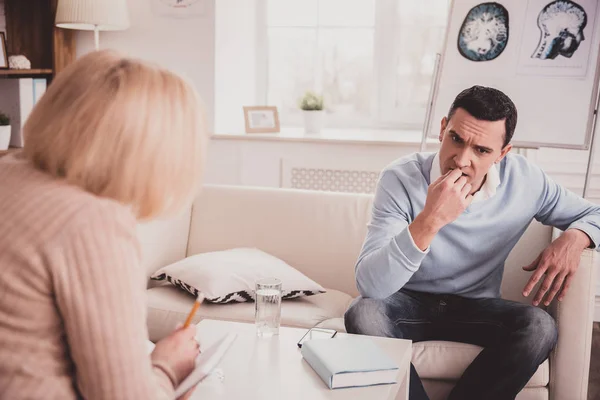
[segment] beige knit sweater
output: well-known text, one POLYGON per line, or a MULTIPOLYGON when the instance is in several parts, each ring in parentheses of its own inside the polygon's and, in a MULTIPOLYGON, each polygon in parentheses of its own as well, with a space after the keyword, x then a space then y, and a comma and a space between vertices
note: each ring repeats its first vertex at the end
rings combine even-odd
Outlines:
POLYGON ((173 385, 166 375, 152 365, 146 349, 147 330, 146 325, 145 276, 140 264, 140 252, 135 233, 136 222, 132 213, 125 207, 111 200, 98 198, 78 188, 67 185, 34 168, 26 161, 12 155, 0 158, 0 399, 157 399, 173 398, 173 385))

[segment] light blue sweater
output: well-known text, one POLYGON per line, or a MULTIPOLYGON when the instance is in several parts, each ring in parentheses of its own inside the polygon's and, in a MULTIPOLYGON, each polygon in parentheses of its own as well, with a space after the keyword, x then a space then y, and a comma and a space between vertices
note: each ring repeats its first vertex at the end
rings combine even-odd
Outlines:
MULTIPOLYGON (((597 250, 600 243, 600 207, 585 200, 555 183, 538 167, 519 155, 509 155, 497 165, 500 179, 496 194, 487 200, 472 204, 457 220, 441 229, 425 253, 416 247, 407 227, 422 210, 425 204, 431 169, 435 153, 417 153, 395 161, 382 172, 377 188, 368 233, 356 266, 356 278, 359 291, 363 297, 385 298, 402 288, 431 293, 455 294, 471 298, 498 297, 506 258, 534 218, 544 224, 554 226, 562 230, 577 228, 588 234, 597 250)), ((539 254, 531 254, 532 262, 539 254)))

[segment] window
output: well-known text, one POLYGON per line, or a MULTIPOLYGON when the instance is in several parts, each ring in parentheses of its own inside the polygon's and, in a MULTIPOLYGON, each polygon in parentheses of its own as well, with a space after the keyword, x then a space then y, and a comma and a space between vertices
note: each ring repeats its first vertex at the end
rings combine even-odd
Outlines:
POLYGON ((301 125, 301 113, 298 107, 298 100, 306 90, 315 90, 325 95, 328 126, 338 128, 420 128, 423 124, 436 55, 441 50, 448 9, 448 0, 430 0, 426 3, 419 0, 260 0, 258 31, 258 75, 263 75, 256 93, 261 101, 278 107, 282 125, 301 125))

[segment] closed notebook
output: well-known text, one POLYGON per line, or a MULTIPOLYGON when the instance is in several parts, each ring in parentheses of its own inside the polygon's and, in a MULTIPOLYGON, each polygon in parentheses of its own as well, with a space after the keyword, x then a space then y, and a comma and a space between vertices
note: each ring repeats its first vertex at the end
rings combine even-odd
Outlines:
POLYGON ((302 355, 306 361, 315 371, 327 385, 330 389, 367 386, 397 383, 398 367, 373 341, 365 337, 348 337, 350 338, 317 339, 305 341, 301 349, 302 355))

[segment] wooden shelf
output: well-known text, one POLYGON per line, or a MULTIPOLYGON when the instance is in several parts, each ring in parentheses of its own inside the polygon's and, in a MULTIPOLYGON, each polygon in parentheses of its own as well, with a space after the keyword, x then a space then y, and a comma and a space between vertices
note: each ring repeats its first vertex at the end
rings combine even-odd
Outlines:
POLYGON ((50 76, 54 73, 52 69, 24 69, 18 70, 20 69, 0 69, 0 78, 14 78, 29 77, 50 76))

